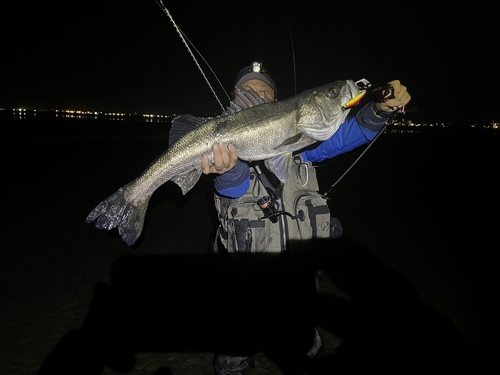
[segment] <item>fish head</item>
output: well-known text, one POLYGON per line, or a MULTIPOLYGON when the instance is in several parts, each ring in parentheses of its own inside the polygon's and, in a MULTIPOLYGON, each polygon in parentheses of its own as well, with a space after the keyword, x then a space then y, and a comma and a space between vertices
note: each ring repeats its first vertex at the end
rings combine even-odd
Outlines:
POLYGON ((302 93, 298 103, 298 127, 301 132, 314 140, 321 141, 328 139, 334 134, 345 120, 351 108, 353 107, 356 100, 361 100, 363 92, 357 86, 353 80, 338 80, 314 89, 308 90, 302 93))

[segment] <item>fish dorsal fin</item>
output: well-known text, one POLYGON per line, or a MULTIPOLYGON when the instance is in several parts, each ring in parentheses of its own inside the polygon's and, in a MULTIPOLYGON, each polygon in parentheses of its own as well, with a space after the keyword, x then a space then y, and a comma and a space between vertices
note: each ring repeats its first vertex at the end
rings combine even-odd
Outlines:
POLYGON ((252 107, 256 105, 272 102, 269 98, 261 98, 255 91, 251 89, 247 90, 240 86, 235 86, 235 96, 234 100, 230 102, 230 105, 227 109, 222 115, 230 115, 240 111, 244 109, 252 107))
POLYGON ((292 160, 292 153, 288 153, 273 157, 264 161, 265 166, 273 173, 274 173, 279 180, 283 183, 287 181, 289 174, 290 167, 292 160))
POLYGON ((208 120, 208 118, 201 118, 191 115, 187 114, 185 115, 180 115, 173 119, 171 123, 171 128, 169 132, 169 148, 178 141, 178 140, 191 131, 197 128, 208 120))

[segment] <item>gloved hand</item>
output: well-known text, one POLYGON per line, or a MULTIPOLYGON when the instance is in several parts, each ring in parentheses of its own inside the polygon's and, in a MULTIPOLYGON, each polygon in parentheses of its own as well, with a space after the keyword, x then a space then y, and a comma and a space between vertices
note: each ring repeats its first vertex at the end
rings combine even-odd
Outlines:
POLYGON ((393 92, 394 98, 388 100, 384 102, 380 102, 374 103, 374 107, 375 112, 380 111, 384 112, 388 114, 397 111, 402 108, 410 102, 411 96, 407 90, 407 87, 401 84, 400 80, 394 80, 387 83, 393 87, 393 92))

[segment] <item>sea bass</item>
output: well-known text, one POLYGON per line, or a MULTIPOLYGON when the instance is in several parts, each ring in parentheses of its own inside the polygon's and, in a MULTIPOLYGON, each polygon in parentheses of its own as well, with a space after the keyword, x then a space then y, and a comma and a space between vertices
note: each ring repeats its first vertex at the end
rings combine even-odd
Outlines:
POLYGON ((235 98, 225 112, 219 116, 211 118, 200 118, 189 115, 182 115, 173 119, 169 137, 169 148, 155 160, 134 180, 122 187, 95 207, 86 218, 86 222, 90 223, 97 219, 96 228, 110 230, 117 227, 120 235, 127 245, 132 246, 141 234, 149 200, 156 189, 167 181, 174 181, 185 195, 197 182, 202 175, 202 159, 206 154, 213 163, 212 146, 217 143, 232 144, 237 148, 239 158, 246 161, 265 160, 266 166, 283 182, 288 176, 288 166, 292 157, 292 153, 312 144, 330 138, 344 121, 351 107, 363 96, 353 80, 342 80, 302 92, 282 101, 272 101, 260 98, 254 91, 236 87, 235 98))

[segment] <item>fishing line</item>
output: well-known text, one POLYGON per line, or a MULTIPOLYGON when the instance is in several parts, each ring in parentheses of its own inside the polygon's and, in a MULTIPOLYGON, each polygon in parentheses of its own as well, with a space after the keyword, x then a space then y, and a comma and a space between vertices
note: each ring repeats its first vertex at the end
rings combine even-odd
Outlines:
POLYGON ((296 63, 294 46, 293 37, 290 21, 287 15, 287 20, 288 24, 290 37, 292 52, 293 73, 294 83, 294 94, 298 93, 297 92, 297 88, 296 69, 296 63))
POLYGON ((224 106, 223 106, 202 69, 197 60, 186 41, 187 40, 193 47, 209 68, 218 82, 222 88, 227 97, 229 98, 229 96, 225 90, 223 86, 217 77, 208 63, 194 45, 187 37, 177 25, 173 19, 170 13, 161 0, 154 0, 158 5, 170 19, 179 36, 190 54, 199 70, 223 111, 225 110, 224 106))
POLYGON ((323 194, 322 193, 322 197, 326 198, 326 197, 330 192, 344 177, 354 166, 375 142, 378 138, 384 131, 388 125, 389 121, 387 121, 383 127, 375 137, 368 145, 364 150, 349 167, 337 180, 334 184, 331 185, 330 189, 323 194))

